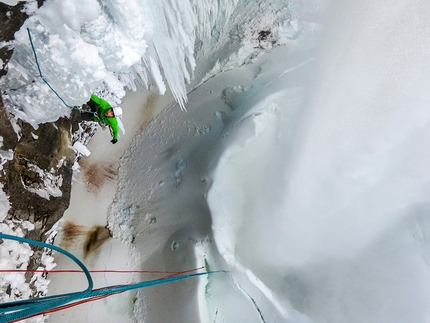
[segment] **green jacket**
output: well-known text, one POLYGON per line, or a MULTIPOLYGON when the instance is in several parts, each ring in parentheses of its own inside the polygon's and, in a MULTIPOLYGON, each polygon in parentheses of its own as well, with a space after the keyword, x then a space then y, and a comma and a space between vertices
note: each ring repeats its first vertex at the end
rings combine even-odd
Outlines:
POLYGON ((96 108, 97 115, 94 115, 94 121, 103 123, 104 124, 109 125, 112 131, 113 139, 117 139, 118 137, 118 122, 116 117, 107 117, 104 115, 107 110, 113 107, 106 101, 100 98, 94 94, 91 95, 91 100, 95 102, 97 105, 97 110, 96 108))

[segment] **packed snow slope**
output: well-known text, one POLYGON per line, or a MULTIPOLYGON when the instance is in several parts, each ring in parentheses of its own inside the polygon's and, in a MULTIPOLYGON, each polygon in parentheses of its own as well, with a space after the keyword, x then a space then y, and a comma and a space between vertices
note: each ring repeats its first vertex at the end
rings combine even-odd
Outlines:
POLYGON ((228 269, 230 273, 140 292, 134 304, 134 315, 138 322, 367 322, 428 322, 430 317, 430 253, 429 182, 430 142, 429 47, 428 0, 404 1, 253 1, 126 1, 46 1, 18 34, 8 76, 2 80, 2 90, 7 88, 5 102, 16 116, 34 124, 55 119, 68 112, 38 78, 25 27, 32 30, 45 75, 70 105, 85 103, 91 92, 97 91, 118 104, 125 90, 146 86, 162 94, 168 86, 178 103, 165 110, 135 139, 121 160, 118 192, 110 208, 108 225, 115 237, 129 243, 139 254, 134 264, 179 271, 204 264, 213 269, 228 269))

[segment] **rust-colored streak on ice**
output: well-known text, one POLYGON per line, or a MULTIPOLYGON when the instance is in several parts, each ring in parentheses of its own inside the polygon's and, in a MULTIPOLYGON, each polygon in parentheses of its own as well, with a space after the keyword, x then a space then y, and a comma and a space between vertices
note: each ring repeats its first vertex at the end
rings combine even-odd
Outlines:
POLYGON ((117 175, 117 170, 114 163, 104 164, 96 162, 92 162, 87 159, 83 159, 81 162, 81 166, 84 173, 84 177, 87 187, 87 191, 94 193, 98 193, 107 181, 111 181, 115 179, 117 175))
POLYGON ((93 253, 97 252, 101 245, 110 239, 111 237, 110 231, 105 227, 99 226, 94 226, 90 228, 82 225, 79 225, 71 221, 67 221, 62 228, 62 232, 63 236, 60 245, 63 248, 67 250, 76 250, 82 248, 84 256, 85 257, 93 253))
POLYGON ((87 234, 85 242, 83 248, 84 253, 84 257, 87 257, 89 254, 97 252, 101 245, 110 239, 111 237, 110 231, 105 227, 99 226, 94 226, 87 234))
POLYGON ((63 235, 62 240, 60 246, 64 249, 69 250, 73 248, 77 243, 80 237, 81 237, 86 234, 87 230, 86 230, 85 226, 75 224, 74 222, 68 221, 63 225, 62 229, 62 233, 63 235))

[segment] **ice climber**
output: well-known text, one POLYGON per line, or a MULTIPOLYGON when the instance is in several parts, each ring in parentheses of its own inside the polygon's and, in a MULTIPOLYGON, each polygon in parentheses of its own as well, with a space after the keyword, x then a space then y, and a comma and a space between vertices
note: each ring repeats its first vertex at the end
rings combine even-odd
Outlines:
POLYGON ((120 117, 122 114, 122 108, 118 107, 113 107, 105 100, 99 97, 94 94, 92 94, 90 99, 87 103, 93 113, 82 113, 82 119, 89 121, 94 121, 99 123, 103 129, 108 125, 111 131, 112 137, 111 143, 113 144, 117 143, 118 139, 118 122, 117 117, 120 117))

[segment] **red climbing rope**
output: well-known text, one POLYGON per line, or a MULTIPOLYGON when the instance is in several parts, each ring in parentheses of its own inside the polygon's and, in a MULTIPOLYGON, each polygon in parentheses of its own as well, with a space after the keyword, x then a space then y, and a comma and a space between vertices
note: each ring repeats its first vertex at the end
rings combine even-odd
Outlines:
MULTIPOLYGON (((90 273, 138 273, 161 274, 170 274, 174 275, 192 272, 206 268, 203 266, 198 268, 197 268, 179 272, 175 271, 170 271, 148 270, 89 270, 90 273)), ((75 270, 65 269, 63 270, 59 269, 55 270, 55 269, 50 270, 40 269, 35 270, 25 269, 0 269, 0 273, 17 273, 21 272, 26 273, 83 273, 83 270, 75 270)))

